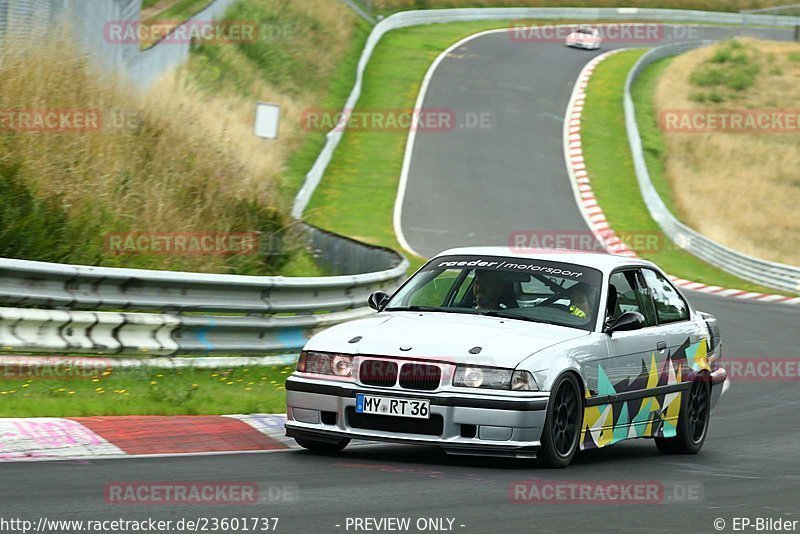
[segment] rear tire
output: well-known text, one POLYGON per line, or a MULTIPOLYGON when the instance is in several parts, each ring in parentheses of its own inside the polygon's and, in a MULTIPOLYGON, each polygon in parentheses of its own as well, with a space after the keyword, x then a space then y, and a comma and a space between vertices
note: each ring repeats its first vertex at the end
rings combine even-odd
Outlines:
POLYGON ((337 453, 343 450, 349 443, 351 439, 343 438, 333 442, 323 441, 319 441, 303 438, 294 438, 298 445, 307 450, 320 453, 337 453))
POLYGON ((545 423, 542 433, 541 446, 538 452, 537 457, 542 465, 549 468, 562 468, 568 466, 578 449, 582 425, 583 413, 582 399, 577 379, 571 374, 566 374, 559 379, 554 386, 550 401, 548 405, 545 423))
POLYGON ((697 454, 703 446, 708 430, 710 414, 711 389, 708 375, 701 375, 694 380, 691 387, 682 400, 681 412, 677 423, 677 435, 671 438, 655 437, 656 446, 662 454, 697 454))

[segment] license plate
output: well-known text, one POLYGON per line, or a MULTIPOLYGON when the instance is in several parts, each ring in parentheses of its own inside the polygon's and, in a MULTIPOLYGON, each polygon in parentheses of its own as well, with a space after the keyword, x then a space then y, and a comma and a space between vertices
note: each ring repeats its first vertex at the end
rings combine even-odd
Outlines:
POLYGON ((429 419, 430 415, 430 401, 422 399, 413 399, 384 397, 362 394, 357 394, 356 399, 356 412, 359 413, 429 419))

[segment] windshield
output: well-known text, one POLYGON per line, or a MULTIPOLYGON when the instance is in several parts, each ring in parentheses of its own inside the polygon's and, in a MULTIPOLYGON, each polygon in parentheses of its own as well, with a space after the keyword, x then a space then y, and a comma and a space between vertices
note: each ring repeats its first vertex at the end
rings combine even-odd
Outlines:
POLYGON ((434 259, 427 264, 404 285, 388 303, 387 310, 439 311, 452 313, 481 314, 591 330, 596 318, 602 275, 597 269, 565 263, 506 257, 484 256, 447 256, 434 259))

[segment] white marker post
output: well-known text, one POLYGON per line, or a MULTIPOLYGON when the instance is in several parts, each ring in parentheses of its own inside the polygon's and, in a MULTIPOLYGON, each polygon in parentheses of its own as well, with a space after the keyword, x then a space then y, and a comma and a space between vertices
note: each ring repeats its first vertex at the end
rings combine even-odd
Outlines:
POLYGON ((280 116, 280 108, 278 105, 261 102, 257 102, 256 115, 254 129, 254 134, 258 137, 269 139, 277 139, 280 116))

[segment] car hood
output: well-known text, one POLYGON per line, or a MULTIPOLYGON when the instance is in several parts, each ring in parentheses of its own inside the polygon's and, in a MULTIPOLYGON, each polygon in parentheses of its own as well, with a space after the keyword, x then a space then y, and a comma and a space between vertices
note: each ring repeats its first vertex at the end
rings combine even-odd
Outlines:
POLYGON ((513 368, 530 355, 558 343, 588 335, 586 331, 558 326, 475 315, 428 312, 382 312, 370 318, 349 322, 332 327, 314 336, 306 345, 307 350, 338 352, 360 355, 377 355, 425 359, 513 368))

